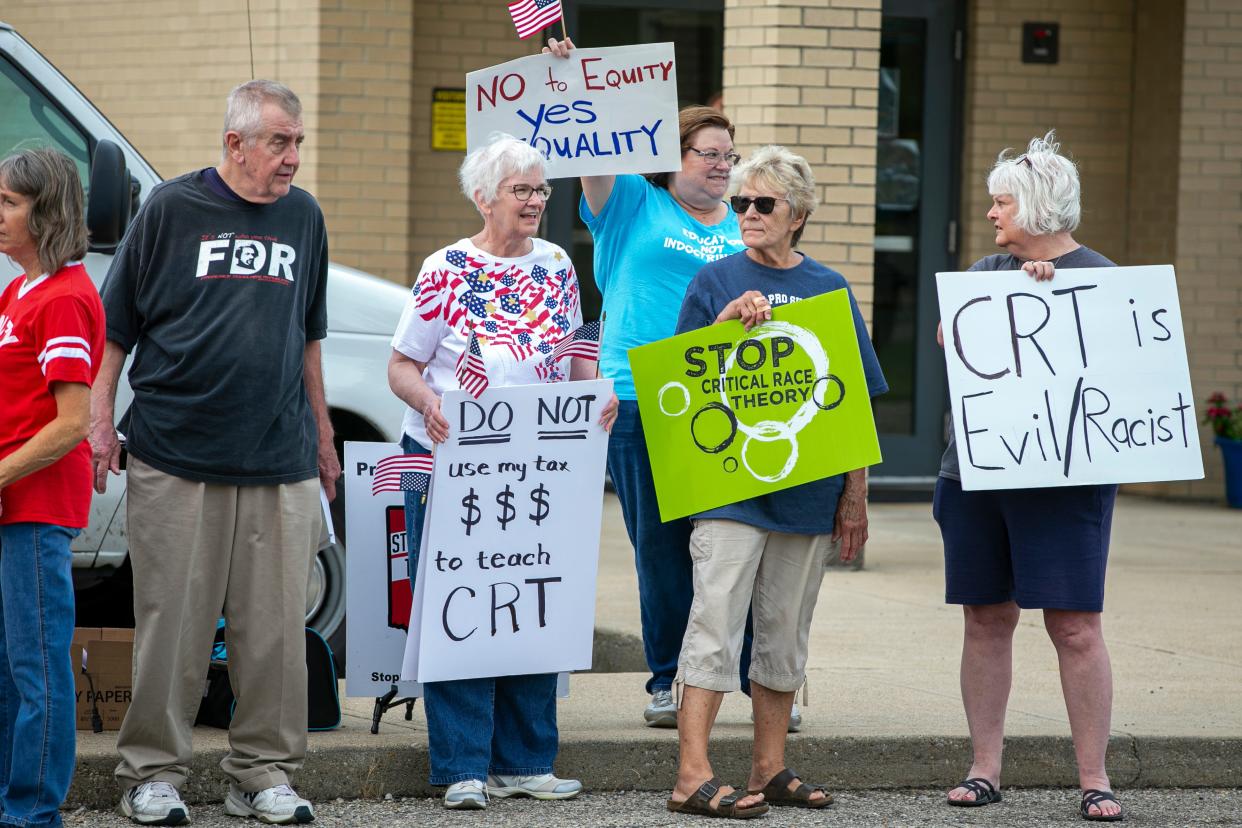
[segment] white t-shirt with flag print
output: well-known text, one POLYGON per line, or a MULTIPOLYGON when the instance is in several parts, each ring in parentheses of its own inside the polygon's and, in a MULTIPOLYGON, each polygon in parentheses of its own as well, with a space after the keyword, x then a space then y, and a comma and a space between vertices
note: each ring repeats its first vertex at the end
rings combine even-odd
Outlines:
MULTIPOLYGON (((567 254, 557 245, 535 237, 530 254, 516 258, 501 258, 483 251, 466 238, 439 250, 424 261, 392 340, 393 349, 427 367, 422 377, 438 396, 460 387, 455 370, 473 331, 477 337, 490 384, 498 386, 522 385, 569 380, 569 357, 550 363, 548 357, 556 345, 582 324, 578 278, 567 254)), ((421 413, 408 406, 403 419, 403 432, 430 450, 431 446, 421 413)))

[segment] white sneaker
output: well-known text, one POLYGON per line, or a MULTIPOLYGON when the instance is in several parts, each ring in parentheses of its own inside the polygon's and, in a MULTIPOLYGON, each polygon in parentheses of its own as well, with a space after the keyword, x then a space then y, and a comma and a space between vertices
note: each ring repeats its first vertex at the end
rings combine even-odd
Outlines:
POLYGON ((677 728, 677 708, 673 700, 672 691, 666 688, 653 691, 650 702, 644 712, 644 718, 647 726, 659 728, 677 728))
POLYGON ((255 792, 244 792, 235 785, 231 785, 223 808, 228 815, 244 817, 254 817, 262 822, 273 824, 311 823, 314 819, 313 807, 309 801, 298 796, 292 787, 286 783, 255 792))
POLYGON ((473 810, 486 809, 488 802, 488 790, 486 784, 481 780, 470 779, 451 784, 444 795, 444 807, 448 809, 473 810))
POLYGON ((173 826, 187 824, 189 820, 189 809, 181 799, 177 790, 172 784, 162 781, 150 781, 130 788, 122 797, 120 804, 121 813, 137 824, 148 825, 173 826))
MULTIPOLYGON (((787 732, 792 733, 797 733, 801 730, 803 721, 801 712, 797 704, 793 703, 791 707, 791 713, 787 728, 787 732)), ((753 723, 754 719, 753 710, 749 719, 753 723)))
POLYGON ((528 776, 508 775, 489 775, 487 785, 489 794, 497 798, 504 798, 512 796, 527 796, 542 800, 555 800, 568 799, 578 795, 582 790, 582 783, 575 779, 561 779, 550 773, 539 775, 528 776))

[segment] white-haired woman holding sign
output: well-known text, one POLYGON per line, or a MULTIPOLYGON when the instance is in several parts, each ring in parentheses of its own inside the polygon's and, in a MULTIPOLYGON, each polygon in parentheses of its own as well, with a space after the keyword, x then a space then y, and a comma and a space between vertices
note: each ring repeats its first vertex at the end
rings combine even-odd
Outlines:
MULTIPOLYGON (((785 764, 786 730, 795 693, 804 684, 810 626, 830 546, 839 542, 842 561, 852 560, 867 538, 865 469, 858 469, 695 514, 689 552, 693 561, 694 599, 680 654, 676 681, 685 687, 678 718, 680 755, 678 778, 667 807, 676 812, 739 818, 758 816, 772 806, 823 808, 833 801, 823 786, 807 784, 785 764), (708 756, 708 739, 724 693, 739 688, 742 639, 748 608, 753 615, 754 637, 749 673, 755 728, 752 763, 746 793, 731 792, 714 776, 708 756)), ((815 184, 809 162, 781 146, 759 148, 734 174, 740 191, 729 200, 747 249, 703 267, 689 285, 679 314, 678 334, 738 318, 748 328, 771 319, 771 307, 850 287, 843 276, 795 249, 816 204, 815 184)), ((847 294, 869 398, 888 390, 852 292, 847 294)))
MULTIPOLYGON (((1045 627, 1056 649, 1082 791, 1080 814, 1086 820, 1115 821, 1122 819, 1122 807, 1112 792, 1105 767, 1111 717, 1112 673, 1101 627, 1105 574, 1116 485, 1078 486, 963 492, 956 444, 950 429, 932 507, 942 533, 946 566, 946 602, 963 605, 965 626, 960 683, 975 756, 966 779, 947 793, 950 806, 977 807, 999 802, 1004 720, 1012 676, 1012 640, 1022 609, 1042 609, 1045 627)), ((1030 141, 1026 152, 1014 157, 1002 151, 987 180, 993 203, 986 217, 995 225, 995 244, 1007 252, 990 255, 972 265, 970 271, 1022 270, 1041 281, 1052 279, 1056 268, 1115 267, 1113 262, 1073 240, 1080 216, 1080 184, 1075 164, 1061 155, 1052 131, 1030 141)))
MULTIPOLYGON (((439 408, 444 392, 477 384, 518 385, 595 378, 594 363, 577 357, 555 359, 554 348, 582 324, 576 272, 562 249, 535 236, 552 189, 546 181, 544 156, 528 145, 504 134, 468 154, 459 172, 461 188, 483 217, 482 231, 445 247, 425 259, 393 339, 388 375, 391 389, 406 405, 402 445, 407 454, 423 454, 449 437, 451 425, 439 408), (483 367, 464 373, 457 368, 468 347, 483 367)), ((424 683, 432 785, 448 786, 443 803, 450 809, 484 809, 489 797, 528 796, 543 800, 575 797, 583 788, 578 780, 557 778, 552 772, 558 745, 554 673, 424 683)), ((426 496, 409 491, 404 505, 412 587, 426 512, 426 496)), ((616 412, 615 398, 602 410, 600 424, 609 429, 616 412)))

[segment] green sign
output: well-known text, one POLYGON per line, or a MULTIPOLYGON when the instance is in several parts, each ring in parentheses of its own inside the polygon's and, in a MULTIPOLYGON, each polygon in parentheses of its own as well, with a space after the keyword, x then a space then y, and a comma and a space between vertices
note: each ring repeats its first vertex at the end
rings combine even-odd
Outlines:
POLYGON ((879 463, 881 456, 847 293, 844 289, 773 309, 773 320, 747 332, 738 321, 717 324, 628 351, 662 519, 670 520, 879 463))

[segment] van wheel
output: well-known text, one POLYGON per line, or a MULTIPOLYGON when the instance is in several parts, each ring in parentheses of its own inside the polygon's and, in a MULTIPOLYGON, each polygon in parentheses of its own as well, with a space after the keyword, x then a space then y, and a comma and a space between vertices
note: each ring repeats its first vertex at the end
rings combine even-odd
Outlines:
POLYGON ((345 589, 345 549, 338 533, 337 543, 324 542, 312 564, 307 594, 306 625, 318 631, 327 641, 332 650, 338 674, 344 676, 345 662, 346 610, 345 589))

